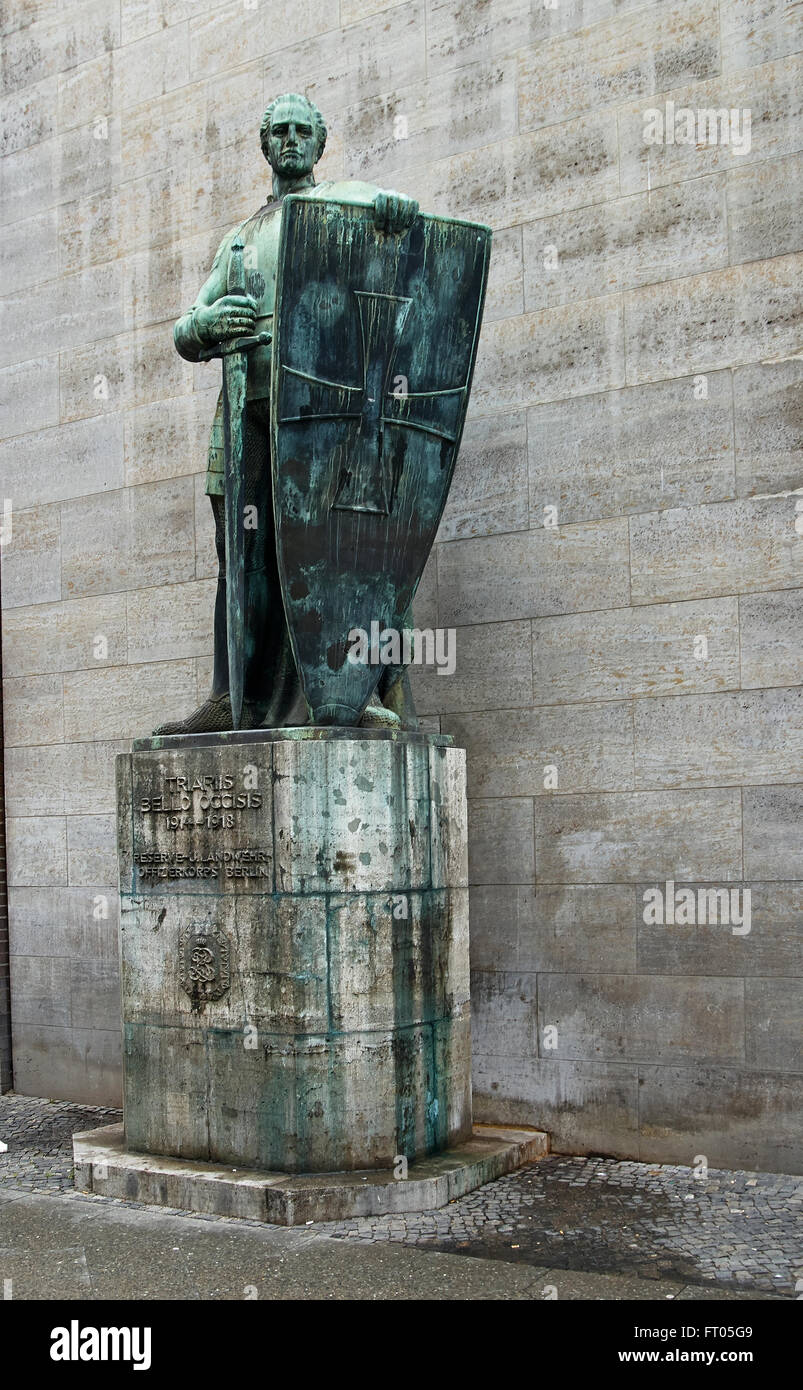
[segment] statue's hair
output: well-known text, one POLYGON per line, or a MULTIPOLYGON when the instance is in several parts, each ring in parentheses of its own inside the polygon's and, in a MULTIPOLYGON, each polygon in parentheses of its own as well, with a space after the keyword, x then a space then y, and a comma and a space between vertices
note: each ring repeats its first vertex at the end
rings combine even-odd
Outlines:
POLYGON ((309 110, 318 139, 318 147, 316 157, 316 163, 320 158, 324 149, 327 137, 327 128, 322 114, 318 107, 305 95, 291 92, 280 95, 271 102, 264 113, 260 128, 260 142, 263 154, 268 160, 268 141, 273 113, 276 107, 280 102, 291 99, 299 100, 305 103, 309 110))

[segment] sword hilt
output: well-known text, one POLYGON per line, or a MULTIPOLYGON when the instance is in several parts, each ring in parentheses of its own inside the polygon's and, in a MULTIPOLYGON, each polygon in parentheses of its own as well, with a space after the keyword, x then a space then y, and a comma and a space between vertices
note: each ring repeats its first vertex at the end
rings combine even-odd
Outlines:
POLYGON ((224 357, 236 352, 245 352, 257 346, 267 345, 273 340, 270 333, 263 332, 259 334, 235 338, 214 344, 200 353, 199 361, 209 361, 216 357, 224 357))

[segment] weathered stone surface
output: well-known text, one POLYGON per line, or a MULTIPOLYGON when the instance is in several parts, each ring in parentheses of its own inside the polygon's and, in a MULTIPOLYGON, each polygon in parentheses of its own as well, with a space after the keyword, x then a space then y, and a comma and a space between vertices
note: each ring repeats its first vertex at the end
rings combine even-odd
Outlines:
POLYGON ((7 815, 52 815, 64 812, 64 744, 59 743, 48 745, 22 746, 5 749, 4 766, 5 794, 5 811, 7 815))
POLYGON ((527 405, 625 385, 624 341, 621 306, 616 296, 607 296, 491 322, 485 327, 479 348, 473 391, 474 402, 479 409, 517 409, 527 405), (585 353, 577 355, 577 338, 584 340, 585 353))
POLYGON ((745 1053, 747 1062, 761 1071, 774 1071, 784 1073, 803 1073, 803 1054, 801 1050, 801 1037, 803 1033, 803 1005, 799 978, 749 979, 745 983, 745 1053))
POLYGON ((522 129, 570 119, 590 109, 597 109, 637 96, 647 97, 677 86, 680 82, 705 78, 719 71, 718 9, 716 0, 669 0, 662 4, 628 12, 606 24, 550 41, 546 55, 538 45, 528 50, 521 66, 520 103, 522 129))
POLYGON ((725 267, 728 263, 728 242, 722 178, 712 177, 610 201, 531 222, 524 227, 524 290, 526 310, 530 311, 725 267))
POLYGON ((10 288, 22 288, 26 283, 35 284, 48 279, 54 263, 59 257, 59 216, 56 208, 48 208, 34 216, 27 216, 22 220, 4 228, 0 258, 0 262, 5 284, 10 288))
POLYGON ((634 890, 630 884, 538 885, 534 896, 532 920, 520 923, 518 947, 518 964, 521 969, 552 973, 596 971, 604 961, 606 968, 619 973, 635 971, 636 965, 636 933, 630 917, 634 890))
POLYGON ((51 139, 9 155, 0 162, 0 223, 14 223, 23 207, 27 219, 44 213, 52 207, 57 151, 57 140, 51 139))
POLYGON ((192 660, 150 663, 141 668, 125 666, 65 673, 64 679, 65 739, 72 744, 92 739, 105 740, 131 739, 145 728, 153 727, 170 712, 186 701, 187 691, 193 689, 194 669, 192 660))
POLYGON ((644 787, 750 783, 790 782, 799 776, 803 760, 803 690, 799 687, 738 694, 730 693, 639 702, 634 711, 636 785, 644 787))
MULTIPOLYGON (((192 300, 208 269, 223 236, 229 228, 228 223, 224 226, 205 226, 197 233, 167 246, 155 257, 145 250, 128 254, 124 266, 123 278, 125 327, 131 328, 175 320, 192 300)), ((202 380, 208 387, 217 381, 213 368, 204 363, 204 369, 197 368, 202 380)), ((91 246, 87 245, 83 254, 91 254, 91 246)), ((85 219, 75 229, 76 238, 85 219)), ((102 215, 104 210, 98 209, 95 215, 102 215)), ((197 390, 197 375, 194 379, 197 390)))
POLYGON ((124 416, 124 456, 126 485, 131 486, 198 472, 198 460, 207 444, 219 391, 217 384, 211 388, 174 399, 155 402, 127 411, 124 416))
POLYGON ((672 90, 670 96, 677 110, 737 110, 741 123, 743 110, 751 111, 750 149, 736 155, 731 143, 698 141, 694 143, 652 144, 644 141, 645 107, 663 110, 666 97, 630 103, 618 109, 622 193, 631 193, 715 172, 745 167, 748 163, 775 159, 800 149, 801 55, 797 54, 784 59, 672 90))
POLYGON ((675 883, 675 894, 687 887, 694 892, 695 918, 699 916, 699 890, 707 890, 704 922, 645 925, 644 913, 652 899, 643 897, 648 889, 658 888, 665 897, 666 884, 655 881, 638 885, 636 892, 635 927, 638 938, 638 969, 648 974, 723 975, 732 977, 779 976, 791 974, 798 968, 803 940, 803 919, 800 912, 802 888, 800 882, 763 882, 748 878, 744 881, 709 883, 675 883), (713 904, 712 891, 718 891, 716 921, 710 922, 709 902, 713 904), (723 920, 722 889, 728 893, 728 921, 723 920), (745 915, 745 889, 749 894, 749 912, 745 915), (731 903, 735 908, 737 921, 731 915, 731 903))
POLYGON ((119 1029, 120 1007, 120 984, 118 964, 116 960, 78 960, 70 961, 69 973, 70 995, 69 993, 71 1023, 73 1028, 97 1031, 110 1031, 119 1029))
MULTIPOLYGON (((77 887, 54 886, 18 886, 10 894, 11 954, 53 957, 64 959, 80 958, 112 962, 119 978, 119 907, 116 886, 113 891, 107 886, 77 887), (99 894, 106 898, 102 906, 107 916, 96 915, 99 894)), ((115 1028, 119 1025, 119 1001, 115 1028)))
POLYGON ((7 668, 22 676, 77 669, 93 669, 102 664, 118 665, 124 662, 126 655, 126 622, 125 599, 123 595, 105 595, 87 599, 53 603, 38 603, 30 606, 10 609, 3 619, 3 636, 4 656, 7 668))
POLYGON ((3 683, 8 709, 4 719, 4 736, 6 745, 62 743, 64 736, 64 721, 61 676, 45 674, 20 678, 7 678, 3 683), (25 705, 21 699, 23 683, 25 690, 25 705))
POLYGON ((58 356, 52 356, 32 360, 4 368, 0 373, 0 407, 4 422, 4 434, 12 436, 24 433, 34 421, 38 427, 56 425, 59 419, 58 392, 58 356))
POLYGON ((535 800, 536 849, 539 883, 639 882, 652 875, 660 881, 674 877, 679 881, 706 879, 726 881, 739 878, 741 863, 741 809, 738 789, 684 790, 541 798, 535 800))
POLYGON ((433 888, 467 888, 469 880, 468 874, 467 827, 468 814, 465 790, 466 769, 465 754, 463 748, 450 748, 444 741, 436 740, 430 746, 429 763, 430 880, 433 888))
POLYGON ((119 1026, 109 1030, 76 1028, 41 1024, 18 1024, 14 1030, 15 1082, 26 1094, 41 1095, 45 1094, 54 1099, 72 1099, 78 1089, 89 1104, 118 1107, 121 1099, 121 1043, 119 1026))
POLYGON ((497 230, 493 235, 493 253, 490 265, 484 312, 484 323, 522 313, 524 308, 522 230, 519 226, 497 230))
POLYGON ((470 413, 467 420, 452 484, 438 532, 439 541, 528 529, 527 444, 526 418, 524 414, 482 417, 470 413))
MULTIPOLYGON (((61 351, 67 351, 96 339, 107 338, 120 330, 122 270, 120 262, 112 261, 60 278, 58 299, 54 307, 52 283, 46 283, 27 289, 22 285, 6 298, 4 306, 4 332, 0 348, 0 365, 46 354, 56 340, 61 351)), ((7 172, 7 167, 13 157, 0 163, 0 170, 7 172)), ((44 202, 50 207, 52 191, 44 202)), ((13 193, 12 198, 17 199, 20 195, 13 193)))
POLYGON ((64 130, 87 124, 88 113, 108 113, 113 109, 115 92, 114 83, 114 56, 107 52, 98 57, 60 74, 58 78, 58 122, 60 129, 64 130))
POLYGON ((353 1176, 349 1173, 300 1176, 232 1169, 221 1165, 142 1155, 126 1149, 122 1125, 112 1125, 73 1137, 77 1187, 100 1196, 125 1196, 156 1205, 290 1226, 342 1218, 436 1209, 548 1152, 548 1138, 543 1132, 483 1125, 474 1128, 467 1140, 436 1157, 420 1159, 401 1182, 392 1168, 353 1176))
POLYGON ((373 891, 424 887, 431 881, 431 854, 428 834, 422 833, 429 821, 429 775, 428 762, 412 744, 397 746, 385 741, 367 745, 357 740, 323 741, 311 744, 286 739, 272 745, 276 834, 276 887, 280 892, 373 891))
POLYGON ((398 170, 425 163, 439 139, 443 119, 444 103, 453 113, 450 145, 455 154, 511 137, 517 133, 516 68, 514 57, 498 61, 481 61, 448 74, 437 86, 427 81, 364 100, 349 109, 344 120, 346 164, 356 178, 381 179, 398 170))
POLYGON ((190 74, 190 35, 186 24, 177 24, 157 31, 136 42, 126 44, 124 61, 120 63, 116 74, 119 84, 119 102, 122 109, 152 99, 188 82, 190 74))
POLYGON ((800 487, 800 453, 803 446, 803 363, 794 359, 787 362, 768 364, 759 363, 739 368, 733 374, 734 415, 737 491, 742 496, 780 492, 800 487))
POLYGON ((517 965, 520 933, 532 919, 532 905, 535 889, 533 884, 476 884, 470 888, 470 916, 471 924, 470 957, 472 970, 500 971, 517 965))
POLYGON ((116 859, 117 843, 115 819, 113 815, 72 815, 67 818, 68 881, 72 885, 92 885, 102 883, 114 883, 116 876, 116 859))
POLYGON ((3 546, 2 563, 2 597, 4 610, 34 603, 46 603, 61 599, 60 510, 58 506, 43 506, 12 511, 12 526, 13 544, 3 546))
POLYGON ((471 883, 533 883, 535 874, 535 863, 532 827, 533 821, 532 799, 528 798, 490 799, 473 798, 469 815, 469 877, 471 883))
POLYGON ((546 505, 556 506, 558 524, 653 510, 658 505, 669 507, 687 506, 734 496, 733 411, 729 373, 709 373, 706 399, 700 399, 692 377, 653 383, 575 398, 569 412, 562 402, 536 406, 527 413, 531 505, 534 525, 542 522, 546 505))
POLYGON ((155 328, 141 329, 77 349, 61 366, 61 420, 68 421, 93 415, 115 412, 169 397, 174 398, 191 391, 193 380, 191 365, 183 361, 174 350, 170 333, 161 325, 155 328))
POLYGON ((162 748, 157 738, 118 760, 126 1139, 136 1149, 273 1169, 316 1171, 389 1166, 399 1152, 413 1158, 460 1140, 470 1128, 468 981, 468 891, 466 886, 464 761, 461 751, 420 736, 338 735, 210 736, 206 742, 162 748))
MULTIPOLYGON (((61 204, 58 210, 58 253, 60 269, 65 274, 81 271, 86 267, 103 263, 120 245, 120 201, 112 191, 102 189, 87 197, 61 204)), ((131 327, 131 307, 128 301, 126 278, 126 264, 123 268, 123 326, 131 327)))
POLYGON ((527 533, 457 541, 441 547, 438 553, 439 610, 441 623, 447 626, 535 617, 553 613, 623 606, 628 602, 627 522, 619 518, 580 526, 555 529, 542 526, 527 533))
POLYGON ((0 101, 0 124, 2 131, 0 138, 0 157, 47 139, 56 132, 56 78, 48 78, 43 82, 18 91, 0 101))
POLYGON ((500 146, 494 165, 479 163, 474 152, 441 159, 422 172, 419 191, 427 206, 454 216, 479 219, 496 229, 620 195, 616 117, 605 114, 563 124, 558 147, 552 130, 539 130, 510 138, 500 146), (526 179, 521 176, 524 169, 529 172, 526 179))
POLYGON ((799 1117, 803 1091, 800 1077, 746 1071, 742 1068, 705 1067, 695 1064, 684 1068, 647 1066, 639 1067, 639 1105, 642 1159, 692 1163, 702 1148, 711 1167, 797 1172, 801 1170, 799 1143, 799 1117))
MULTIPOLYGON (((316 15, 317 5, 307 12, 307 34, 303 36, 294 31, 294 45, 277 52, 273 51, 272 37, 277 16, 267 6, 262 13, 266 30, 264 51, 268 57, 263 65, 265 90, 280 92, 287 86, 287 73, 298 63, 308 77, 303 90, 320 106, 336 113, 352 103, 357 92, 361 98, 377 97, 396 88, 405 88, 419 76, 423 68, 425 41, 424 8, 415 0, 406 0, 384 12, 369 16, 361 25, 359 46, 348 29, 331 29, 331 13, 325 5, 316 15), (370 65, 364 62, 363 52, 367 47, 371 53, 370 65)), ((214 59, 218 65, 229 49, 230 39, 214 38, 214 59)), ((194 49, 193 72, 202 71, 194 49)), ((247 41, 250 56, 253 39, 249 29, 247 41)), ((254 17, 246 12, 245 23, 254 17)))
POLYGON ((98 814, 114 810, 114 755, 123 750, 124 744, 109 742, 86 743, 71 745, 60 744, 7 747, 5 751, 6 814, 11 815, 45 815, 81 813, 98 814))
POLYGON ((722 71, 727 72, 765 63, 782 55, 795 53, 799 46, 798 6, 785 0, 762 0, 758 6, 751 0, 720 0, 720 18, 722 37, 722 71))
POLYGON ((486 713, 442 716, 442 732, 452 734, 458 742, 466 745, 470 797, 553 796, 556 792, 617 791, 633 788, 633 743, 631 710, 625 702, 545 707, 528 710, 497 710, 486 713))
POLYGON ((803 158, 798 155, 728 171, 726 191, 728 226, 731 264, 792 254, 799 249, 799 233, 795 190, 799 188, 803 171, 803 158))
POLYGON ((542 1037, 544 1028, 555 1027, 554 1052, 557 1059, 650 1062, 739 1063, 744 1058, 744 982, 722 978, 593 974, 573 975, 545 974, 539 977, 538 1006, 538 1028, 542 1037))
POLYGON ((473 970, 471 980, 472 1008, 472 1034, 474 1047, 480 1057, 500 1053, 504 1056, 530 1057, 538 1054, 537 1021, 535 1009, 536 977, 532 974, 473 970))
POLYGON ((13 955, 12 960, 12 982, 13 986, 12 1013, 14 1020, 22 1024, 43 1024, 51 1026, 70 1026, 70 988, 64 989, 64 961, 48 956, 13 955))
POLYGON ((0 445, 0 487, 20 510, 102 491, 104 487, 122 486, 123 479, 122 421, 117 415, 77 422, 25 434, 0 445))
POLYGON ((130 663, 165 660, 203 655, 208 652, 212 641, 212 624, 215 596, 215 580, 203 579, 175 585, 167 584, 126 597, 127 656, 130 663))
MULTIPOLYGON (((125 117, 125 136, 122 152, 123 176, 128 178, 151 173, 181 163, 197 164, 204 158, 206 139, 206 88, 204 82, 198 82, 137 104, 127 111, 125 117)), ((252 93, 252 107, 258 107, 262 98, 252 93)), ((222 110, 213 118, 212 129, 224 114, 222 110)))
POLYGON ((782 256, 770 261, 764 261, 629 291, 624 298, 624 331, 628 381, 645 381, 736 366, 757 357, 779 357, 796 352, 800 329, 800 257, 782 256))
POLYGON ((742 688, 773 685, 790 686, 803 683, 803 653, 799 639, 803 618, 803 589, 790 589, 773 594, 747 595, 740 598, 739 605, 742 688))
POLYGON ((744 815, 744 849, 745 875, 747 879, 784 880, 790 878, 803 880, 803 838, 800 834, 801 819, 803 815, 803 784, 771 787, 746 787, 743 793, 744 815))
POLYGON ((533 663, 535 696, 537 703, 559 703, 580 700, 618 699, 624 696, 653 696, 735 688, 739 686, 739 631, 737 601, 733 598, 709 601, 615 610, 609 613, 540 618, 533 620, 533 663), (703 637, 707 644, 704 657, 700 641, 703 637))
POLYGON ((632 600, 637 604, 688 598, 793 587, 798 579, 795 497, 783 496, 768 498, 758 498, 643 514, 630 521, 632 600))
POLYGON ((567 1061, 554 1057, 506 1057, 496 1054, 474 1058, 474 1104, 476 1113, 489 1123, 497 1114, 503 1123, 542 1124, 549 1130, 551 1148, 558 1153, 612 1153, 629 1157, 639 1151, 639 1068, 619 1062, 567 1061))
POLYGON ((6 825, 9 886, 67 884, 67 854, 65 818, 61 816, 33 817, 7 817, 6 825))
POLYGON ((193 531, 193 480, 187 477, 97 494, 62 508, 62 561, 64 597, 73 597, 136 588, 149 584, 173 583, 194 578, 193 531))
MULTIPOLYGON (((485 624, 454 629, 455 670, 450 674, 444 664, 422 665, 412 669, 411 676, 417 711, 424 714, 433 710, 448 714, 471 710, 493 708, 503 705, 513 707, 531 706, 533 697, 533 676, 531 630, 529 622, 512 622, 495 625, 485 624)), ((422 625, 416 608, 416 625, 422 625)))

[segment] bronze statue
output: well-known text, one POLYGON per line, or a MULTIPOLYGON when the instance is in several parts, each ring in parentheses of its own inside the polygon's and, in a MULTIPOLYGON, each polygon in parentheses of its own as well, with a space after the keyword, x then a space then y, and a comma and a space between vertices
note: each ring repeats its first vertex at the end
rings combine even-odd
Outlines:
POLYGON ((357 694, 340 696, 349 673, 341 634, 350 614, 348 593, 337 608, 340 566, 361 589, 365 613, 409 629, 413 596, 448 492, 470 388, 490 241, 488 229, 421 217, 415 200, 361 181, 315 183, 313 171, 326 143, 326 127, 319 109, 303 95, 287 94, 270 103, 262 120, 259 141, 273 172, 271 200, 224 238, 195 304, 174 326, 175 348, 189 361, 223 358, 223 386, 211 431, 206 488, 213 509, 219 570, 214 623, 214 672, 210 697, 184 720, 160 726, 158 735, 279 727, 313 722, 415 727, 415 711, 403 663, 364 673, 357 694), (299 468, 318 503, 299 509, 283 484, 299 468), (407 472, 427 499, 421 508, 400 483, 409 449, 414 460, 407 472), (468 276, 465 251, 449 242, 449 228, 472 232, 468 276), (394 564, 409 536, 414 537, 414 574, 394 564), (325 608, 337 609, 337 640, 326 638, 325 608), (388 521, 398 496, 395 541, 387 542, 388 521), (325 469, 335 468, 331 488, 312 457, 315 449, 325 469), (387 575, 381 602, 367 581, 387 575), (350 285, 346 261, 351 254, 360 285, 350 285), (282 363, 273 361, 280 322, 282 363), (438 303, 447 330, 438 337, 438 303), (307 444, 307 430, 315 427, 315 445, 307 444), (315 279, 326 263, 328 280, 315 279))

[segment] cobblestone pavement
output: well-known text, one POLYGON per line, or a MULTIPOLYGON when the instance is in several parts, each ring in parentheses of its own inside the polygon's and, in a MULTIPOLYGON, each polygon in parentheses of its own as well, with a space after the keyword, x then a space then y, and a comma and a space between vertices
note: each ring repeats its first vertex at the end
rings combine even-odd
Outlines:
MULTIPOLYGON (((689 1168, 593 1158, 552 1155, 432 1212, 315 1224, 316 1233, 359 1243, 400 1242, 421 1248, 529 1264, 536 1267, 628 1275, 794 1297, 796 1281, 803 1280, 801 1221, 803 1179, 784 1175, 710 1170, 705 1179, 696 1179, 689 1168)), ((0 1139, 9 1146, 0 1156, 0 1186, 49 1193, 72 1190, 72 1133, 121 1119, 120 1112, 12 1095, 0 1096, 0 1139)))

